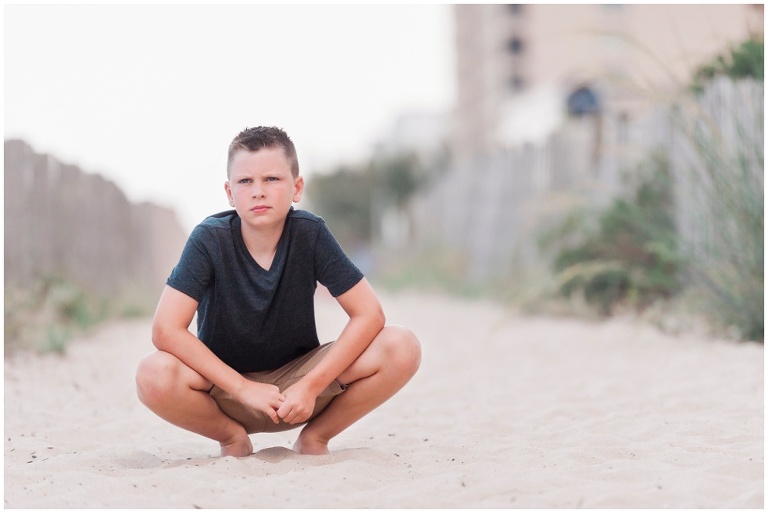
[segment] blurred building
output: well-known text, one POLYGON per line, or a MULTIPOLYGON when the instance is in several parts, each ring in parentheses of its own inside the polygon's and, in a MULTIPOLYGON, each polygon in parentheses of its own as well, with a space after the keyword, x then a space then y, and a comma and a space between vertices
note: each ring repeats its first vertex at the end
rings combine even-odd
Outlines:
POLYGON ((494 153, 503 148, 543 138, 556 127, 565 113, 581 114, 610 109, 625 121, 645 99, 680 87, 701 63, 752 35, 763 35, 763 5, 692 5, 590 4, 576 5, 524 4, 454 5, 457 82, 457 102, 452 147, 457 160, 494 153))

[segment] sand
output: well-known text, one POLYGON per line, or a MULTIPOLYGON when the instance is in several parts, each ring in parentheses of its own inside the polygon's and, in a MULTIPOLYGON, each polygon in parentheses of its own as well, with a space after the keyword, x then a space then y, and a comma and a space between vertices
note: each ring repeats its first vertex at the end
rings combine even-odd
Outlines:
MULTIPOLYGON (((418 374, 399 395, 332 441, 329 456, 302 456, 289 450, 298 431, 252 436, 255 453, 248 458, 217 458, 218 444, 162 422, 137 401, 132 377, 137 360, 151 349, 148 320, 114 323, 72 343, 64 355, 18 354, 5 359, 5 508, 578 508, 762 508, 764 503, 764 366, 763 345, 712 340, 701 336, 669 336, 636 321, 621 319, 604 322, 516 316, 493 304, 417 294, 384 296, 389 322, 408 325, 422 338, 424 362, 418 374)), ((322 340, 333 339, 344 319, 340 308, 321 296, 317 316, 322 340)))

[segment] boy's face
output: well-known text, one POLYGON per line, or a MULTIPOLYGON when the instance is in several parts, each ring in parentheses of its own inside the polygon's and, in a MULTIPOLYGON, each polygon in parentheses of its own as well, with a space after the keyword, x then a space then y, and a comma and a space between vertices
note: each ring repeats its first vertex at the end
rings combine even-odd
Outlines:
POLYGON ((302 177, 293 178, 290 164, 281 147, 262 149, 254 152, 242 151, 237 152, 232 160, 229 170, 229 179, 224 185, 231 206, 235 208, 242 221, 252 228, 267 228, 282 227, 292 203, 300 201, 302 195, 304 182, 302 177))

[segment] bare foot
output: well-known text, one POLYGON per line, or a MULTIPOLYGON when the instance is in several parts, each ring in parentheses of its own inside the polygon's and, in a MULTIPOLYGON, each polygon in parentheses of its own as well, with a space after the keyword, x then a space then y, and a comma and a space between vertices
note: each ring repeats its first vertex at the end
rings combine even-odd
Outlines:
POLYGON ((250 439, 247 435, 243 438, 240 438, 220 444, 221 448, 221 456, 247 457, 253 453, 253 446, 250 439))
POLYGON ((328 448, 327 443, 320 440, 313 440, 301 433, 298 438, 293 447, 293 451, 294 451, 300 454, 315 455, 323 455, 331 453, 328 448))

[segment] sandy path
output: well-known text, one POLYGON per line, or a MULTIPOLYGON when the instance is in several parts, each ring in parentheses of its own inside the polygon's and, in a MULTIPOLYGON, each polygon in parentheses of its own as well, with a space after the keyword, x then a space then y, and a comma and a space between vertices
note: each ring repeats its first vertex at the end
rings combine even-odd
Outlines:
MULTIPOLYGON (((5 507, 10 507, 283 508, 343 507, 412 508, 433 507, 556 508, 585 507, 681 508, 762 507, 764 498, 763 417, 763 346, 667 336, 646 326, 618 320, 604 323, 511 316, 493 305, 418 295, 384 297, 389 321, 409 325, 422 339, 425 360, 418 375, 397 397, 332 442, 333 455, 320 457, 301 456, 289 450, 297 432, 252 436, 256 453, 247 459, 214 458, 218 445, 160 421, 138 403, 131 378, 137 360, 150 349, 148 320, 113 324, 71 345, 65 356, 20 354, 5 360, 5 507)), ((344 317, 334 303, 319 302, 320 338, 332 339, 344 317)))

